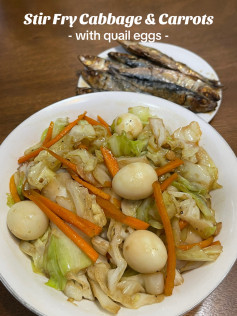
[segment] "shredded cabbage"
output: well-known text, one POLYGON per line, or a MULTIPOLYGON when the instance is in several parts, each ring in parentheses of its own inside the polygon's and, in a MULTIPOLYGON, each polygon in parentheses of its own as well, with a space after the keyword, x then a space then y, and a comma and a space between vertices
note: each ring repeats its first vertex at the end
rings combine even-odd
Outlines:
POLYGON ((128 110, 128 112, 133 114, 139 117, 143 124, 147 124, 148 122, 149 117, 151 116, 150 111, 148 107, 138 106, 134 106, 136 107, 130 107, 128 110))
POLYGON ((113 134, 108 140, 108 144, 112 152, 116 157, 123 156, 140 156, 146 149, 146 145, 147 147, 148 140, 132 140, 127 137, 125 132, 124 132, 120 135, 113 134))
POLYGON ((58 229, 54 227, 51 234, 47 248, 46 252, 44 254, 44 269, 45 273, 49 276, 49 280, 46 284, 56 289, 62 290, 65 288, 67 280, 67 274, 70 272, 77 272, 91 265, 91 261, 86 254, 79 249, 71 240, 58 229))

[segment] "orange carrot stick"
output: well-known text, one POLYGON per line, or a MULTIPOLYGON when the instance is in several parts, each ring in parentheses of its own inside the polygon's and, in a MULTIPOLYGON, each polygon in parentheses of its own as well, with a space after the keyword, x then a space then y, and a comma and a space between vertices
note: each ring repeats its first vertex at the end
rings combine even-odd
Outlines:
POLYGON ((164 203, 160 186, 160 185, 157 181, 153 183, 153 186, 155 198, 155 199, 159 214, 161 218, 164 228, 166 236, 168 254, 167 265, 167 270, 165 283, 164 294, 168 296, 172 295, 173 288, 174 288, 175 271, 176 265, 176 260, 175 245, 173 233, 169 217, 164 203))
POLYGON ((103 185, 103 187, 111 188, 112 186, 112 182, 110 181, 105 181, 103 185))
POLYGON ((217 241, 211 243, 211 246, 216 245, 221 245, 221 243, 218 239, 217 241))
POLYGON ((111 201, 116 207, 120 209, 121 207, 121 200, 118 199, 113 197, 111 200, 111 201))
POLYGON ((90 124, 96 126, 97 125, 101 125, 100 122, 97 121, 91 118, 92 117, 85 116, 84 119, 90 124))
POLYGON ((98 115, 97 118, 98 120, 101 124, 102 125, 106 128, 107 131, 109 136, 111 136, 112 135, 109 124, 101 117, 98 115))
POLYGON ((200 248, 204 248, 210 246, 212 244, 214 237, 212 236, 210 237, 209 238, 202 241, 198 243, 189 244, 185 245, 178 245, 177 247, 182 250, 188 250, 195 246, 199 246, 200 248))
POLYGON ((88 150, 88 146, 87 146, 84 144, 79 144, 77 148, 80 149, 84 149, 88 150))
POLYGON ((113 155, 112 152, 105 147, 101 146, 100 149, 102 153, 105 163, 109 171, 112 176, 113 178, 119 170, 119 166, 117 160, 113 155))
POLYGON ((40 208, 53 223, 68 237, 95 263, 98 258, 98 253, 80 236, 68 225, 59 217, 55 214, 43 203, 36 197, 34 195, 33 196, 31 191, 23 191, 24 196, 26 197, 32 201, 37 205, 40 207, 40 208))
POLYGON ((181 220, 179 220, 179 224, 180 230, 183 230, 187 225, 188 227, 188 222, 181 220))
POLYGON ((174 160, 161 167, 155 169, 156 172, 158 176, 159 176, 171 171, 172 170, 176 168, 182 164, 185 163, 180 159, 178 158, 174 160))
MULTIPOLYGON (((48 148, 50 147, 58 141, 70 131, 79 121, 83 119, 86 113, 85 111, 83 114, 79 115, 77 119, 74 121, 70 123, 56 136, 48 142, 49 143, 44 144, 44 147, 48 148)), ((42 147, 39 148, 31 152, 30 153, 19 158, 18 161, 19 164, 23 163, 28 160, 37 156, 44 148, 42 147)))
POLYGON ((97 196, 96 199, 97 202, 101 207, 104 211, 104 212, 107 217, 115 219, 115 220, 125 224, 135 229, 139 229, 144 230, 148 228, 149 226, 149 224, 145 222, 133 217, 127 216, 120 211, 114 204, 109 201, 97 196))
POLYGON ((35 191, 31 191, 31 194, 36 197, 43 203, 52 211, 57 215, 69 223, 72 224, 78 228, 83 232, 90 237, 97 235, 101 232, 102 228, 95 224, 85 219, 80 217, 74 213, 61 206, 35 191))
POLYGON ((63 164, 72 170, 77 173, 77 169, 76 164, 75 164, 64 158, 58 155, 54 152, 47 148, 44 148, 44 150, 46 150, 48 152, 54 157, 58 160, 63 164))
POLYGON ((74 180, 78 182, 80 184, 85 187, 91 192, 96 195, 101 197, 107 200, 109 200, 110 199, 110 195, 104 192, 98 188, 91 184, 85 181, 80 178, 74 173, 70 172, 70 169, 69 172, 74 180))
POLYGON ((51 122, 48 129, 47 133, 42 145, 44 146, 46 144, 51 140, 53 131, 54 123, 52 120, 51 122))
POLYGON ((20 202, 21 200, 18 194, 16 185, 15 183, 14 174, 13 174, 10 179, 9 185, 10 193, 15 203, 20 202))
POLYGON ((166 190, 178 176, 178 175, 179 174, 175 173, 173 174, 165 180, 160 184, 161 188, 161 190, 162 192, 166 190))

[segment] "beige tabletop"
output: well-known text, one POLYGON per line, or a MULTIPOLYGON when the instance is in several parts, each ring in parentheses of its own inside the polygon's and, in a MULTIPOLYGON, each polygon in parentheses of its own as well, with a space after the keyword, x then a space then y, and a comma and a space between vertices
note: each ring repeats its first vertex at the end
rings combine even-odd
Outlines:
MULTIPOLYGON (((75 38, 67 37, 75 32, 83 32, 96 29, 102 35, 106 32, 125 32, 125 27, 116 25, 86 26, 77 26, 72 29, 66 26, 48 24, 44 25, 23 25, 25 13, 39 14, 41 12, 50 16, 58 12, 64 15, 79 15, 86 13, 97 16, 101 11, 105 15, 111 12, 116 16, 122 15, 143 16, 153 12, 157 17, 163 13, 179 16, 201 16, 205 15, 214 17, 213 25, 137 25, 130 28, 131 33, 160 33, 169 35, 162 42, 177 45, 192 51, 206 60, 215 70, 224 86, 222 104, 218 112, 210 124, 223 136, 235 153, 237 153, 237 111, 236 107, 237 93, 237 40, 237 2, 233 0, 226 1, 216 0, 181 0, 177 1, 165 0, 148 0, 144 1, 132 0, 112 0, 108 1, 102 0, 60 0, 54 1, 0 0, 0 99, 0 143, 20 123, 33 113, 55 102, 75 95, 78 73, 82 68, 77 59, 77 54, 97 54, 104 50, 117 45, 114 41, 110 43, 104 40, 77 41, 75 38)), ((203 302, 185 315, 191 316, 196 315, 214 316, 223 315, 237 315, 237 264, 235 264, 226 278, 203 302)), ((33 314, 18 302, 0 282, 0 316, 29 316, 33 314)))

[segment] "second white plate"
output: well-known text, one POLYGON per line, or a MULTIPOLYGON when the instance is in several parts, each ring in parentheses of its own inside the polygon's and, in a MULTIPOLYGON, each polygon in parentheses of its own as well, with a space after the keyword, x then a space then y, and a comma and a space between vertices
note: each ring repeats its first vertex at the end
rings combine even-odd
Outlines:
MULTIPOLYGON (((186 64, 191 68, 204 76, 215 80, 219 80, 218 76, 213 68, 202 58, 198 55, 188 50, 181 47, 170 44, 157 42, 153 43, 142 43, 143 45, 151 47, 159 50, 163 53, 171 57, 176 60, 186 64)), ((218 104, 215 110, 208 113, 202 113, 196 114, 207 122, 210 122, 216 114, 221 104, 222 98, 222 94, 220 91, 221 99, 216 103, 218 104)), ((108 58, 108 52, 127 52, 120 46, 116 46, 118 47, 111 48, 100 53, 98 57, 104 58, 108 58)), ((78 82, 78 87, 88 87, 88 85, 80 75, 78 82)))

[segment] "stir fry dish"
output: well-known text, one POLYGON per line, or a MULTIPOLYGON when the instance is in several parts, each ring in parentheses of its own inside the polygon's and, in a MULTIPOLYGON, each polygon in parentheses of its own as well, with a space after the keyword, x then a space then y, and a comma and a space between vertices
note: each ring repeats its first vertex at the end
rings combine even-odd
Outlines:
POLYGON ((200 146, 201 131, 197 122, 193 122, 172 132, 164 124, 163 119, 151 114, 148 107, 136 106, 114 118, 110 126, 99 114, 97 119, 89 117, 85 111, 71 122, 66 118, 58 118, 43 132, 39 142, 25 151, 23 156, 18 159, 19 167, 11 177, 7 203, 10 208, 7 217, 7 225, 11 233, 20 240, 20 249, 31 258, 33 271, 47 277, 47 285, 64 293, 70 302, 79 301, 85 299, 98 302, 108 312, 116 314, 122 306, 127 308, 136 309, 142 306, 161 302, 166 296, 175 295, 175 288, 184 282, 183 274, 206 263, 215 261, 222 252, 222 246, 217 237, 221 229, 222 223, 216 221, 214 211, 211 206, 211 191, 219 188, 217 168, 205 149, 200 146))
POLYGON ((103 91, 127 91, 144 93, 149 94, 166 99, 182 106, 196 113, 206 113, 215 110, 217 103, 220 99, 220 89, 222 86, 219 81, 210 79, 205 77, 184 64, 175 60, 156 49, 142 45, 136 42, 128 41, 118 41, 128 53, 112 52, 108 53, 108 59, 101 58, 97 56, 89 55, 78 55, 79 61, 86 67, 82 72, 82 77, 89 84, 89 88, 81 87, 77 88, 77 94, 82 94, 103 91))

